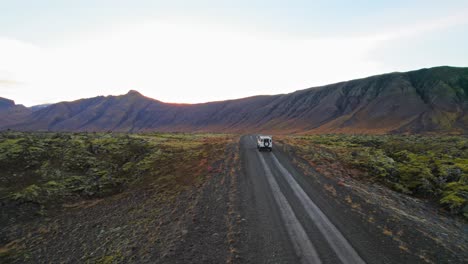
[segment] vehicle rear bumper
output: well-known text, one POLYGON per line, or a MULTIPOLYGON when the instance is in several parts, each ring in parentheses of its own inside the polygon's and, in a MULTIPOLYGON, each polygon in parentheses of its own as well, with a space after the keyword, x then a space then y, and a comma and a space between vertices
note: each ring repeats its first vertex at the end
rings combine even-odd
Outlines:
POLYGON ((272 149, 272 147, 257 147, 260 151, 265 150, 271 151, 272 149))

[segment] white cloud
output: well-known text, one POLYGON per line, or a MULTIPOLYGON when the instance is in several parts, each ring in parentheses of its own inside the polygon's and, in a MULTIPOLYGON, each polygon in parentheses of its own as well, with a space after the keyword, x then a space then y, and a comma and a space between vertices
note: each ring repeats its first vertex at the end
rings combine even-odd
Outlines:
POLYGON ((259 94, 273 94, 349 78, 358 74, 370 74, 369 69, 376 67, 371 61, 362 61, 366 51, 372 44, 365 40, 353 39, 325 39, 311 40, 279 38, 254 33, 229 31, 213 26, 192 25, 188 23, 179 24, 151 21, 109 31, 75 37, 73 43, 64 43, 59 47, 43 49, 15 40, 4 40, 0 42, 1 57, 0 68, 14 72, 15 78, 24 83, 15 99, 28 104, 42 103, 62 99, 68 100, 105 94, 119 94, 131 89, 139 90, 144 94, 164 101, 177 102, 200 102, 240 97, 259 94))
POLYGON ((0 84, 0 96, 10 96, 17 101, 28 105, 102 95, 124 93, 133 88, 148 96, 164 101, 193 103, 263 94, 287 93, 295 90, 384 72, 389 70, 369 57, 369 51, 378 47, 380 42, 439 29, 465 22, 466 18, 457 16, 399 30, 395 30, 373 36, 349 38, 309 39, 270 35, 258 32, 253 28, 243 31, 228 29, 214 25, 193 24, 188 22, 146 21, 141 23, 113 28, 105 31, 76 35, 54 47, 42 48, 16 40, 0 39, 0 79, 16 80, 22 84, 15 87, 15 91, 7 90, 0 84))

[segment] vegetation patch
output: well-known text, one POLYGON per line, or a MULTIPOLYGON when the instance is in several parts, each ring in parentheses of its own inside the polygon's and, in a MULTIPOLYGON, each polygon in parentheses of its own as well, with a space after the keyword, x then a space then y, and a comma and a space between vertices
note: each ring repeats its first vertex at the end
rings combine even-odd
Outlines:
POLYGON ((380 183, 391 188, 396 191, 420 198, 436 201, 440 206, 453 214, 462 215, 468 220, 468 138, 464 136, 385 135, 315 135, 283 137, 279 140, 293 147, 294 151, 318 169, 331 175, 342 174, 380 183), (334 168, 334 171, 325 171, 329 168, 334 168))
POLYGON ((168 134, 162 133, 140 134, 93 133, 39 133, 1 132, 0 138, 0 199, 6 203, 27 204, 35 204, 37 208, 42 209, 65 204, 75 204, 88 199, 97 199, 121 192, 128 188, 136 187, 155 188, 164 196, 170 197, 195 184, 200 184, 210 168, 206 162, 221 158, 228 136, 217 134, 168 134))

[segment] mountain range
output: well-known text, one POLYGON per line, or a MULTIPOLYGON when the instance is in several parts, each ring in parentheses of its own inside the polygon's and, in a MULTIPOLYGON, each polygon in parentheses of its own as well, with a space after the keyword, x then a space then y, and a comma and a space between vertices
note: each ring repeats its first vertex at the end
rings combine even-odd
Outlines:
POLYGON ((0 129, 7 129, 33 131, 107 131, 133 132, 156 131, 177 132, 226 132, 301 133, 447 133, 467 134, 468 130, 468 68, 449 67, 444 66, 401 73, 396 72, 306 89, 287 94, 255 96, 241 99, 195 104, 178 104, 166 103, 147 97, 133 90, 124 95, 114 96, 101 96, 68 102, 63 102, 30 109, 0 97, 0 129))

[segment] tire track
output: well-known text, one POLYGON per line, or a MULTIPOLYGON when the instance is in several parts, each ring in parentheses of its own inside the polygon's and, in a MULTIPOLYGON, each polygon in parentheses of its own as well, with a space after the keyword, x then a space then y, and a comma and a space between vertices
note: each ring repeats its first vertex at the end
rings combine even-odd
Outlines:
POLYGON ((262 155, 258 153, 257 154, 262 164, 266 174, 267 180, 270 186, 275 200, 281 213, 282 218, 286 227, 287 232, 293 245, 297 255, 302 263, 315 263, 319 264, 322 263, 313 245, 310 241, 302 225, 301 225, 294 212, 283 193, 281 192, 280 188, 273 175, 270 169, 267 165, 262 155))
MULTIPOLYGON (((325 238, 342 263, 347 264, 364 264, 365 262, 341 233, 330 221, 323 212, 319 209, 293 177, 278 160, 272 152, 271 156, 275 164, 289 185, 292 189, 304 208, 307 214, 325 238)), ((267 167, 264 158, 260 156, 264 167, 267 167)))

